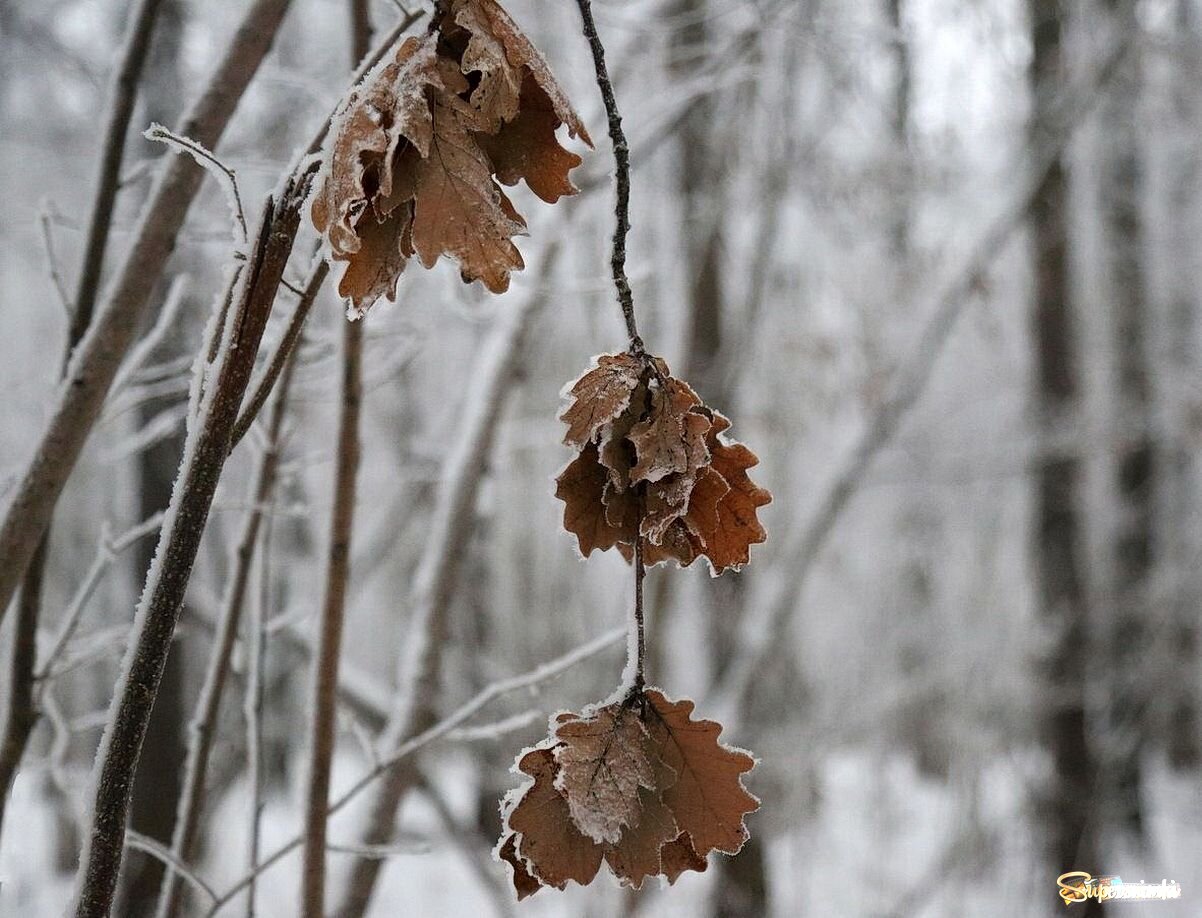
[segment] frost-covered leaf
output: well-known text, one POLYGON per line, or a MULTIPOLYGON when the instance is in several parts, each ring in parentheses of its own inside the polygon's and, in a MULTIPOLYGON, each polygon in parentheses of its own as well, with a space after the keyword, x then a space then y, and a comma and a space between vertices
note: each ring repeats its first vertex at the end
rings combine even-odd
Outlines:
POLYGON ((564 713, 555 718, 549 739, 520 755, 518 769, 535 780, 507 802, 506 827, 497 856, 511 866, 514 885, 520 899, 533 893, 539 884, 563 889, 570 879, 585 885, 597 875, 602 859, 623 885, 639 888, 648 876, 663 875, 671 884, 686 870, 705 871, 708 851, 737 852, 748 836, 743 818, 759 804, 742 786, 742 776, 755 765, 750 755, 719 743, 720 725, 692 719, 692 701, 670 701, 658 690, 641 690, 583 715, 564 713))
POLYGON ((652 391, 651 408, 646 417, 631 428, 629 438, 635 446, 638 461, 631 473, 632 480, 654 482, 674 473, 691 475, 704 466, 709 458, 705 436, 711 425, 710 419, 692 409, 701 405, 701 401, 689 386, 682 381, 669 377, 652 391))
POLYGON ((595 365, 572 384, 569 393, 570 401, 559 417, 569 427, 564 436, 564 444, 582 449, 596 438, 605 426, 620 416, 631 403, 632 394, 639 382, 645 367, 640 359, 629 353, 598 356, 595 365))
POLYGON ((706 407, 688 384, 671 376, 668 366, 659 358, 624 354, 603 355, 571 386, 561 418, 567 426, 564 443, 582 449, 581 462, 571 464, 560 479, 557 496, 566 501, 565 527, 579 537, 582 553, 615 547, 630 561, 634 556, 635 532, 642 533, 644 562, 648 565, 670 562, 685 568, 704 555, 715 574, 742 567, 750 560, 750 545, 765 541, 766 533, 758 518, 758 509, 771 501, 770 492, 753 484, 747 473, 759 460, 745 445, 724 438, 730 420, 706 407), (595 463, 603 467, 607 483, 595 463))
POLYGON ((576 536, 581 554, 586 558, 596 549, 606 550, 625 540, 633 540, 635 531, 633 519, 628 530, 609 521, 604 497, 608 479, 607 470, 598 462, 597 447, 589 442, 577 458, 571 462, 557 478, 556 497, 565 502, 564 527, 576 536))
POLYGON ((650 756, 657 764, 657 782, 665 805, 672 811, 679 829, 688 834, 694 850, 702 858, 712 850, 734 855, 749 837, 743 817, 759 808, 759 801, 742 786, 742 775, 754 767, 755 761, 749 754, 726 746, 718 740, 722 726, 714 721, 691 719, 695 704, 690 700, 671 701, 652 688, 646 692, 649 713, 646 724, 651 746, 650 756))
POLYGON ((428 268, 444 255, 458 262, 464 281, 481 280, 493 293, 507 290, 511 273, 524 265, 512 238, 525 230, 525 221, 499 186, 524 180, 538 196, 552 203, 575 190, 567 175, 581 160, 560 145, 555 134, 562 124, 591 146, 591 141, 542 57, 494 0, 456 0, 436 16, 431 32, 423 38, 408 38, 350 92, 334 118, 311 211, 314 226, 325 239, 329 258, 345 263, 338 290, 361 315, 380 297, 394 298, 398 279, 412 253, 428 268))
POLYGON ((559 787, 566 797, 573 820, 579 829, 595 841, 615 843, 620 839, 624 828, 638 824, 640 815, 639 788, 653 787, 653 774, 645 753, 646 731, 635 711, 623 705, 613 705, 600 709, 593 717, 568 721, 559 725, 555 734, 560 743, 556 748, 556 758, 560 768, 559 787))

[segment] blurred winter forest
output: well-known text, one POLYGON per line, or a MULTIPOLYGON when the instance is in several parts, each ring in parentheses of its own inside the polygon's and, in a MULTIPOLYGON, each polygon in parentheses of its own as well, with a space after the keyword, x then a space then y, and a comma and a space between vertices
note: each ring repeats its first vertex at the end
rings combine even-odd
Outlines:
MULTIPOLYGON (((1199 658, 1202 534, 1202 4, 1196 0, 594 0, 634 163, 629 264, 643 337, 762 458, 755 479, 774 493, 748 569, 711 579, 702 564, 647 573, 648 677, 724 724, 723 738, 760 758, 746 785, 763 801, 741 854, 636 894, 606 879, 516 903, 493 849, 515 753, 545 734, 548 715, 607 696, 624 667, 631 569, 615 551, 580 560, 552 491, 565 462, 559 392, 595 355, 627 346, 609 275, 613 163, 591 59, 572 0, 506 0, 505 6, 545 53, 597 143, 573 176, 582 193, 548 207, 521 185, 510 192, 531 226, 518 243, 527 265, 501 297, 461 282, 454 264, 408 265, 395 304, 381 301, 363 322, 361 462, 350 547, 331 800, 413 734, 438 733, 329 821, 326 914, 342 916, 937 916, 1057 914, 1056 876, 1070 870, 1182 884, 1183 901, 1146 905, 1159 916, 1198 914, 1202 885, 1202 665, 1199 658), (397 728, 419 665, 417 719, 397 728)), ((181 459, 193 362, 232 263, 227 181, 141 135, 152 122, 189 135, 185 115, 253 16, 265 50, 214 153, 235 174, 252 233, 264 200, 348 88, 355 58, 351 9, 368 10, 377 41, 421 4, 339 0, 0 0, 0 392, 0 510, 11 506, 59 400, 64 353, 81 328, 81 296, 99 311, 141 283, 149 307, 55 509, 44 555, 0 556, 0 572, 25 578, 0 626, 4 718, 0 915, 55 916, 67 907, 91 819, 90 778, 136 607, 181 459), (138 222, 167 168, 204 178, 179 230, 148 243, 138 222), (141 72, 121 75, 147 6, 157 7, 141 72), (123 151, 112 209, 95 203, 108 149, 123 151), (106 141, 116 97, 133 105, 115 146, 106 141), (92 254, 98 208, 112 230, 92 254)), ((219 482, 137 772, 115 915, 155 915, 162 883, 178 886, 175 915, 300 915, 301 851, 252 869, 303 830, 313 678, 337 468, 345 312, 329 282, 312 304, 283 406, 274 397, 230 457, 219 482), (180 873, 165 877, 190 743, 211 744, 180 873), (224 643, 230 665, 213 718, 211 661, 224 643), (242 617, 232 632, 220 627, 235 585, 242 617)), ((257 379, 306 285, 317 238, 305 219, 265 336, 257 379)))

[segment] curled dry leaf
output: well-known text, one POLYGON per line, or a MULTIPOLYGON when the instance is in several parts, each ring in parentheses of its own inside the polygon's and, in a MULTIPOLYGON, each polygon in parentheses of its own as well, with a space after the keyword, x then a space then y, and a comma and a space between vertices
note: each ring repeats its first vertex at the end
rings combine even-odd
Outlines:
POLYGON ((510 273, 524 265, 512 238, 525 230, 525 222, 497 183, 512 185, 524 180, 536 195, 551 203, 576 191, 568 175, 582 160, 561 146, 555 136, 561 124, 591 147, 591 139, 553 77, 547 63, 495 0, 455 0, 439 8, 427 37, 407 39, 352 89, 335 116, 311 210, 314 227, 323 235, 330 259, 346 263, 338 289, 360 316, 379 298, 393 299, 400 274, 413 253, 429 268, 443 255, 457 260, 465 281, 481 280, 493 293, 507 290, 510 273))
POLYGON ((630 560, 636 537, 642 537, 646 564, 673 561, 685 568, 704 555, 715 574, 749 564, 751 545, 765 541, 766 533, 758 518, 758 509, 771 501, 770 492, 753 484, 747 473, 759 460, 745 445, 726 439, 729 420, 705 406, 686 382, 673 378, 664 360, 624 353, 598 356, 594 365, 566 389, 567 403, 560 417, 568 427, 563 441, 581 452, 558 477, 556 496, 565 502, 564 527, 576 536, 582 555, 615 547, 630 560))
POLYGON ((736 854, 748 837, 743 818, 758 808, 758 800, 744 789, 741 776, 755 767, 753 757, 719 742, 720 727, 716 722, 692 719, 692 701, 671 701, 657 690, 647 689, 583 715, 559 715, 546 742, 522 754, 517 769, 534 780, 517 795, 511 795, 505 805, 505 830, 497 854, 510 868, 519 900, 546 886, 563 889, 570 879, 584 886, 593 881, 603 860, 623 885, 639 888, 648 876, 665 876, 671 884, 686 870, 705 871, 709 851, 736 854))

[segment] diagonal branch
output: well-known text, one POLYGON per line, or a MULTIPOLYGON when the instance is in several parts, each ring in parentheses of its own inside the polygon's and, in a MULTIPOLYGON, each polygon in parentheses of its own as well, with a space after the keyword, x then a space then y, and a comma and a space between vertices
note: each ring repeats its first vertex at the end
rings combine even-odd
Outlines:
MULTIPOLYGON (((94 770, 93 819, 77 875, 76 918, 107 918, 112 907, 122 855, 133 779, 188 583, 221 473, 228 454, 229 442, 254 365, 255 359, 300 223, 300 211, 313 173, 310 169, 299 182, 286 182, 278 204, 268 197, 253 248, 254 255, 243 274, 237 305, 228 318, 229 331, 222 336, 223 344, 187 438, 168 513, 135 619, 134 635, 126 655, 94 770)), ((202 346, 198 362, 207 357, 202 346)))

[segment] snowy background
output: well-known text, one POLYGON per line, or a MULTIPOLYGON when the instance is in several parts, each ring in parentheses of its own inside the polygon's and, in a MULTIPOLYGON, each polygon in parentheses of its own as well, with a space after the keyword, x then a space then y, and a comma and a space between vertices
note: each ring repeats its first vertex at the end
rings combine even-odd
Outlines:
MULTIPOLYGON (((630 266, 642 334, 762 458, 755 477, 776 499, 760 513, 771 534, 746 571, 712 580, 702 566, 649 573, 650 678, 712 717, 731 710, 723 737, 761 757, 747 784, 763 801, 741 856, 635 895, 607 881, 511 903, 507 871, 489 857, 515 753, 544 734, 547 715, 607 696, 625 665, 621 639, 534 689, 507 695, 417 758, 424 786, 404 800, 370 916, 934 916, 1059 914, 1054 877, 1070 869, 1183 885, 1184 901, 1144 906, 1165 918, 1202 910, 1202 757, 1199 753, 1202 441, 1202 7, 1194 0, 1147 0, 1123 23, 1121 4, 1082 0, 1063 15, 1066 106, 1081 116, 1066 147, 1068 268, 1079 398, 1054 437, 1036 422, 1032 240, 1024 225, 1030 167, 1047 149, 1030 137, 1032 26, 1027 4, 1013 0, 594 0, 635 162, 630 266), (1059 701, 1049 689, 1058 614, 1039 600, 1038 469, 1053 454, 1078 459, 1082 482, 1073 504, 1087 613, 1081 643, 1087 757, 1098 775, 1087 806, 1092 862, 1061 863, 1054 852, 1057 747, 1044 728, 1059 701), (1116 555, 1133 522, 1120 460, 1135 435, 1150 440, 1154 462, 1141 497, 1151 561, 1138 583, 1120 583, 1116 555), (1139 764, 1138 820, 1111 818, 1115 748, 1139 764), (1107 637, 1131 601, 1144 625, 1134 667, 1107 637), (1134 358, 1151 383, 1136 417, 1122 399, 1119 368, 1134 358), (1110 729, 1115 700, 1134 696, 1144 712, 1134 736, 1110 729), (1117 41, 1130 44, 1124 72, 1098 88, 1096 75, 1117 41), (732 699, 726 676, 752 660, 754 679, 732 699), (1139 166, 1129 187, 1116 186, 1114 159, 1125 154, 1139 166), (1135 222, 1111 219, 1116 195, 1133 195, 1135 222), (1119 301, 1136 303, 1139 337, 1120 324, 1119 301), (850 485, 833 519, 821 522, 833 485, 850 485), (843 478, 863 442, 874 444, 864 472, 843 478), (894 417, 890 408, 914 379, 927 381, 894 417), (1135 287, 1113 266, 1136 261, 1135 287)), ((528 266, 502 297, 461 283, 453 265, 408 266, 395 304, 380 303, 366 320, 364 445, 343 666, 368 701, 343 713, 334 793, 366 769, 380 713, 387 712, 448 465, 490 342, 519 309, 530 315, 459 556, 441 657, 443 715, 494 681, 526 672, 625 623, 631 575, 615 552, 579 561, 552 484, 570 454, 560 443, 559 392, 598 353, 626 346, 608 275, 612 161, 577 7, 569 0, 508 0, 506 6, 544 51, 599 144, 575 175, 584 192, 549 208, 522 187, 512 192, 531 229, 518 243, 528 266)), ((46 647, 95 559, 103 568, 14 785, 0 843, 0 916, 58 915, 71 892, 90 768, 154 537, 108 553, 103 546, 164 507, 178 461, 190 362, 229 254, 228 212, 219 186, 207 178, 154 301, 182 297, 169 339, 107 408, 57 509, 43 608, 46 647)), ((54 403, 66 319, 51 275, 76 276, 108 84, 130 4, 115 0, 0 1, 0 502, 25 464, 54 403)), ((342 308, 328 287, 311 316, 285 429, 285 458, 254 572, 254 601, 269 623, 264 692, 264 852, 294 836, 302 817, 310 641, 320 600, 333 468, 342 308)), ((297 0, 218 150, 251 202, 269 190, 347 88, 347 9, 338 0, 297 0)), ((134 794, 134 829, 167 840, 187 732, 261 439, 252 434, 225 468, 134 794)), ((173 127, 219 57, 246 4, 232 0, 168 0, 158 22, 131 129, 109 263, 117 262, 165 150, 138 135, 153 120, 173 127)), ((240 643, 218 733, 196 874, 218 892, 245 873, 251 817, 243 707, 247 653, 240 643)), ((293 854, 260 878, 257 915, 295 916, 300 860, 293 854)), ((158 873, 154 859, 130 852, 119 915, 150 915, 158 873)), ((331 822, 331 843, 352 844, 365 813, 353 805, 331 822)), ((337 891, 356 853, 333 850, 330 887, 337 891)), ((400 15, 382 0, 370 6, 379 29, 400 15)), ((0 660, 8 661, 11 615, 0 633, 0 660)), ((203 893, 188 896, 189 914, 205 914, 203 893)), ((242 897, 221 914, 246 914, 242 897)))

